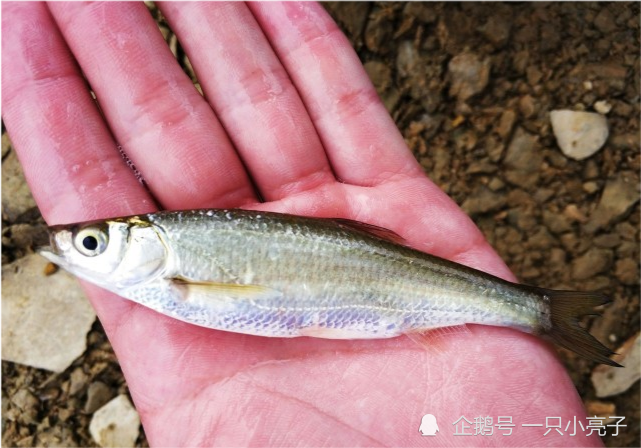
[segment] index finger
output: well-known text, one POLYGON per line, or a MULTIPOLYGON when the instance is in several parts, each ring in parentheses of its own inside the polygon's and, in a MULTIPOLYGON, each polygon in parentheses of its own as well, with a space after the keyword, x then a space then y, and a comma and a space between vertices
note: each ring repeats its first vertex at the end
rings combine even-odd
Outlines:
POLYGON ((117 146, 89 92, 82 76, 44 3, 12 3, 2 3, 3 16, 2 57, 3 117, 34 197, 44 217, 50 225, 154 211, 156 204, 118 154, 117 146))

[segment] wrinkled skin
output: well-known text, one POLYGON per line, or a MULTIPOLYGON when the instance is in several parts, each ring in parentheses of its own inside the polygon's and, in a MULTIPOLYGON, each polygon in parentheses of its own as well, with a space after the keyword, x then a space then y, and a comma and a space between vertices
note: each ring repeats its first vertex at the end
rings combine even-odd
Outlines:
MULTIPOLYGON (((468 217, 424 175, 376 94, 349 43, 322 8, 315 4, 164 4, 160 7, 189 54, 207 98, 200 96, 175 61, 143 4, 3 3, 3 117, 39 207, 50 225, 166 209, 244 207, 308 215, 352 218, 395 230, 416 248, 510 279, 515 279, 468 217), (148 182, 148 193, 120 158, 115 141, 121 144, 148 182), (101 105, 103 116, 93 102, 77 66, 81 66, 101 105)), ((559 435, 553 430, 544 437, 546 417, 561 417, 563 423, 585 413, 570 379, 550 347, 534 337, 508 329, 472 326, 471 333, 439 338, 427 349, 405 337, 378 341, 289 340, 261 338, 204 329, 175 321, 90 285, 84 286, 114 347, 152 446, 204 445, 243 446, 512 445, 601 445, 598 437, 559 435), (473 422, 476 416, 511 416, 516 426, 508 438, 495 427, 493 436, 455 437, 452 423, 462 416, 473 422), (435 414, 441 430, 435 439, 422 437, 418 430, 423 414, 435 414), (522 423, 541 423, 544 427, 521 427, 522 423)))

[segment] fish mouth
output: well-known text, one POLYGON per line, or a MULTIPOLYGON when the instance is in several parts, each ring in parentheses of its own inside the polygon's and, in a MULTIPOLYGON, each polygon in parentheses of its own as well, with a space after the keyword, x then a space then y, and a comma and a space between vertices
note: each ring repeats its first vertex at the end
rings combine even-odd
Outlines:
POLYGON ((36 249, 37 253, 53 263, 60 266, 64 266, 64 258, 57 253, 55 251, 54 247, 50 246, 43 246, 36 249))
POLYGON ((49 245, 43 245, 36 248, 36 252, 51 262, 59 266, 64 267, 66 263, 64 258, 61 254, 61 251, 58 242, 57 233, 53 232, 50 232, 49 239, 49 245))
POLYGON ((47 246, 43 246, 36 248, 36 252, 44 257, 51 262, 61 267, 65 267, 65 262, 64 258, 59 255, 56 250, 53 244, 47 246))

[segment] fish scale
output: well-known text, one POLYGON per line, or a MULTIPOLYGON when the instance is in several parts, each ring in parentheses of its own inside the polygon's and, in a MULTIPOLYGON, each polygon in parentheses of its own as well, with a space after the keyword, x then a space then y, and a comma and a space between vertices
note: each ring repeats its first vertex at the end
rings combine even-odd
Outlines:
MULTIPOLYGON (((282 297, 256 302, 256 308, 278 319, 277 313, 307 313, 305 321, 317 326, 360 331, 363 337, 393 336, 408 331, 418 331, 441 326, 468 323, 510 324, 535 329, 539 323, 541 303, 535 295, 517 291, 520 301, 512 301, 513 313, 505 309, 499 317, 494 310, 498 304, 510 303, 510 298, 497 301, 511 285, 489 288, 481 278, 471 283, 464 273, 436 263, 420 252, 379 239, 368 234, 329 224, 320 227, 317 220, 292 219, 281 215, 262 215, 248 219, 242 219, 254 212, 221 211, 208 217, 216 220, 214 224, 199 213, 182 213, 178 218, 170 214, 160 214, 150 217, 150 221, 162 228, 182 265, 195 266, 175 273, 192 279, 223 283, 231 280, 223 271, 232 272, 237 280, 250 275, 255 283, 283 293, 282 297), (217 260, 216 265, 224 258, 224 269, 215 272, 207 258, 217 260), (379 324, 382 320, 394 326, 389 333, 382 333, 379 324), (345 314, 328 312, 341 309, 353 313, 354 319, 347 319, 345 314), (480 289, 492 291, 484 302, 478 295, 480 289), (466 294, 474 294, 473 302, 466 298, 466 294), (525 312, 521 312, 521 303, 527 303, 525 312)), ((288 336, 300 334, 297 328, 279 328, 288 336)))

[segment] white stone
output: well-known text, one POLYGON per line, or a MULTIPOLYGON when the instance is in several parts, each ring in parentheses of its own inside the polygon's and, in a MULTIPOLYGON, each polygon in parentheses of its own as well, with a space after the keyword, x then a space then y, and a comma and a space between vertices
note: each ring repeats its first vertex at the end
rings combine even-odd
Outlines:
POLYGON ((597 113, 573 111, 569 110, 555 110, 550 113, 552 128, 558 144, 564 154, 568 157, 577 160, 582 160, 591 156, 601 148, 607 139, 609 133, 606 118, 602 115, 597 113))
POLYGON ((89 432, 98 445, 102 447, 121 447, 123 448, 134 447, 139 434, 140 418, 138 413, 133 406, 126 395, 119 395, 95 412, 90 423, 89 432))
POLYGON ((86 336, 95 320, 95 313, 74 276, 61 270, 50 276, 45 276, 44 269, 48 262, 40 255, 32 254, 2 267, 2 359, 56 372, 62 372, 78 357, 86 350, 86 336))
POLYGON ((600 114, 605 115, 611 111, 612 107, 612 105, 605 100, 599 100, 594 103, 594 110, 600 114))
POLYGON ((595 389, 597 397, 607 397, 617 395, 626 391, 636 382, 641 378, 641 340, 639 334, 624 343, 617 351, 620 355, 614 359, 624 367, 620 368, 603 365, 596 366, 592 374, 591 379, 595 389))

